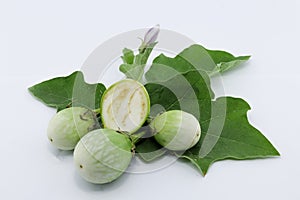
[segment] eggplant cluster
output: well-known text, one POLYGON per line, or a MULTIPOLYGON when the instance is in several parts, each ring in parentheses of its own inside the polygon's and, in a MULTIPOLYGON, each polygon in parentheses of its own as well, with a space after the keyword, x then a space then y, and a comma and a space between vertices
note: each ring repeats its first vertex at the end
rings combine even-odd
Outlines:
POLYGON ((136 140, 132 140, 133 136, 147 121, 156 141, 164 147, 173 151, 184 151, 192 147, 199 141, 201 134, 201 129, 198 120, 192 115, 180 110, 173 110, 162 113, 152 118, 149 118, 150 108, 150 99, 146 89, 141 83, 131 79, 124 79, 114 84, 107 89, 102 97, 99 111, 94 111, 81 107, 73 107, 65 109, 59 112, 50 120, 47 132, 50 142, 59 149, 64 150, 74 150, 74 161, 76 168, 79 173, 86 181, 97 184, 105 184, 113 181, 122 175, 126 170, 130 164, 132 159, 136 140), (103 124, 100 126, 98 117, 103 124))

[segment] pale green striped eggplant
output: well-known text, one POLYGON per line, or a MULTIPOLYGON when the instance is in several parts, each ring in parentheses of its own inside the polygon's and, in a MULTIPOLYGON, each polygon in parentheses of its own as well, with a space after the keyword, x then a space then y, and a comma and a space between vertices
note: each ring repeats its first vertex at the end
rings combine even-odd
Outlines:
POLYGON ((131 162, 132 156, 131 150, 133 146, 128 136, 109 129, 99 129, 92 131, 83 137, 76 146, 74 152, 74 160, 76 168, 79 173, 86 181, 97 184, 101 184, 108 183, 113 181, 123 174, 131 162))
POLYGON ((158 116, 152 121, 150 125, 156 134, 154 136, 157 142, 166 148, 175 151, 184 151, 194 146, 199 140, 201 135, 201 131, 199 122, 193 115, 183 111, 179 110, 171 110, 173 111, 168 111, 158 116))

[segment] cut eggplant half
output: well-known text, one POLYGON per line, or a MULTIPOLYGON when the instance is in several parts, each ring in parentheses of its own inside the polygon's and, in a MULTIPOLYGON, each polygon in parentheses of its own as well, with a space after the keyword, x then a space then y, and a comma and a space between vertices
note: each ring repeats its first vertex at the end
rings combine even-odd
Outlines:
POLYGON ((150 101, 149 96, 144 86, 140 83, 134 80, 130 79, 125 79, 116 83, 109 87, 103 95, 102 98, 100 107, 101 111, 101 117, 104 127, 110 129, 118 131, 132 133, 139 129, 143 125, 146 120, 150 110, 150 101))

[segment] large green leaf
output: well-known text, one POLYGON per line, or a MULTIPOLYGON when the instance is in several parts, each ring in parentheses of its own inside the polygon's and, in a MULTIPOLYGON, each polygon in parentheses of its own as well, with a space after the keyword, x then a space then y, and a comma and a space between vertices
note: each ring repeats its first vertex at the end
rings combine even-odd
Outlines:
MULTIPOLYGON (((178 157, 186 158, 193 163, 205 174, 212 163, 219 160, 230 159, 247 159, 260 158, 279 155, 278 151, 271 144, 259 131, 249 124, 247 117, 247 112, 250 108, 248 104, 243 100, 230 97, 222 97, 214 101, 214 96, 211 90, 208 74, 212 75, 222 64, 226 63, 232 67, 237 64, 230 63, 239 59, 226 52, 208 50, 199 45, 194 45, 185 50, 174 58, 170 58, 163 55, 158 56, 145 76, 148 82, 145 86, 148 91, 151 101, 151 106, 160 105, 161 111, 179 109, 192 113, 200 121, 202 134, 200 141, 191 149, 178 157), (196 55, 201 55, 198 59, 196 55)), ((161 147, 152 145, 150 150, 157 151, 161 147)), ((143 146, 140 146, 138 151, 144 151, 143 146)), ((151 154, 148 154, 147 160, 151 160, 151 154)), ((147 140, 147 145, 150 146, 151 140, 147 140)), ((162 155, 154 154, 157 157, 162 155)), ((160 112, 153 112, 156 114, 160 112)))
POLYGON ((194 147, 184 153, 181 157, 186 158, 194 164, 201 170, 203 174, 206 174, 209 167, 212 163, 219 160, 230 159, 241 160, 245 159, 262 158, 272 156, 278 156, 279 153, 262 133, 250 124, 247 118, 247 111, 250 110, 250 106, 243 99, 228 97, 219 97, 212 105, 214 110, 210 119, 205 121, 200 122, 202 128, 202 134, 200 142, 194 147), (221 129, 214 127, 205 131, 211 124, 220 124, 220 121, 224 122, 221 129))
MULTIPOLYGON (((179 73, 173 77, 164 81, 160 81, 154 80, 150 81, 149 76, 147 80, 149 82, 144 86, 147 90, 150 97, 151 106, 160 105, 162 109, 161 112, 171 110, 177 110, 179 109, 188 112, 192 114, 199 120, 206 120, 210 118, 211 107, 210 103, 214 95, 210 88, 210 82, 205 73, 201 73, 194 70, 195 71, 190 71, 183 74, 179 73)), ((153 113, 157 114, 160 112, 155 112, 153 113)), ((155 117, 152 113, 151 117, 155 117)))
POLYGON ((48 80, 35 85, 29 88, 29 92, 39 100, 48 106, 56 108, 58 111, 72 106, 81 106, 86 107, 92 109, 97 109, 100 107, 100 103, 101 97, 106 88, 103 84, 97 83, 99 84, 89 84, 84 81, 84 77, 82 72, 77 71, 66 77, 59 77, 48 80))
MULTIPOLYGON (((163 64, 170 65, 174 62, 176 62, 178 67, 176 68, 178 72, 183 73, 194 69, 204 71, 209 75, 213 75, 217 73, 222 73, 243 63, 247 61, 251 56, 242 56, 236 57, 229 53, 224 51, 216 50, 209 50, 200 45, 196 44, 185 49, 174 58, 169 58, 162 54, 157 57, 153 62, 163 64), (185 63, 188 62, 188 64, 185 63)), ((153 74, 153 76, 155 72, 158 77, 159 78, 162 73, 157 73, 158 71, 153 71, 149 70, 148 74, 153 74)))
MULTIPOLYGON (((173 110, 177 110, 179 109, 193 114, 198 120, 203 121, 210 119, 211 115, 211 99, 215 97, 210 87, 210 80, 206 73, 200 70, 195 70, 190 63, 180 57, 171 58, 159 56, 159 59, 155 59, 150 69, 145 76, 148 83, 145 86, 150 96, 151 108, 151 118, 164 111, 173 110), (158 107, 159 109, 153 112, 153 107, 158 107)), ((148 153, 147 156, 146 161, 153 160, 150 156, 155 156, 155 158, 164 154, 148 153)), ((143 145, 139 144, 137 146, 137 152, 141 153, 146 151, 149 152, 147 148, 143 149, 143 145)), ((160 146, 152 145, 152 151, 155 147, 160 148, 160 146)), ((150 147, 151 140, 146 143, 150 147)), ((158 148, 154 152, 160 152, 158 148)))
MULTIPOLYGON (((151 106, 158 104, 162 106, 166 111, 170 110, 181 109, 194 115, 199 120, 205 120, 209 118, 211 109, 210 103, 214 96, 210 86, 210 80, 205 70, 199 66, 195 66, 190 58, 185 56, 187 49, 175 57, 171 58, 167 57, 162 54, 154 59, 153 63, 150 68, 146 73, 145 76, 147 83, 145 86, 149 94, 150 98, 151 106)), ((209 60, 204 58, 206 56, 202 55, 202 60, 209 60)), ((194 47, 187 48, 191 50, 195 48, 194 47)), ((211 65, 213 68, 214 64, 211 65)))
POLYGON ((206 49, 209 54, 217 66, 215 70, 210 73, 212 75, 215 73, 222 73, 226 71, 236 67, 242 64, 248 60, 249 60, 251 56, 240 56, 236 57, 229 53, 224 51, 216 50, 210 50, 206 49))

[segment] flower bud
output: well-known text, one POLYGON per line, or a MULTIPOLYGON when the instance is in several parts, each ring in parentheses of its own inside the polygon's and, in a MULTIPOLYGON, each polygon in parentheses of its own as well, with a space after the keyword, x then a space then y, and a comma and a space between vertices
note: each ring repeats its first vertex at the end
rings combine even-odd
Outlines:
POLYGON ((146 45, 145 46, 149 45, 153 43, 157 40, 160 29, 160 26, 158 25, 155 26, 149 29, 146 33, 144 37, 144 41, 142 42, 146 45))

